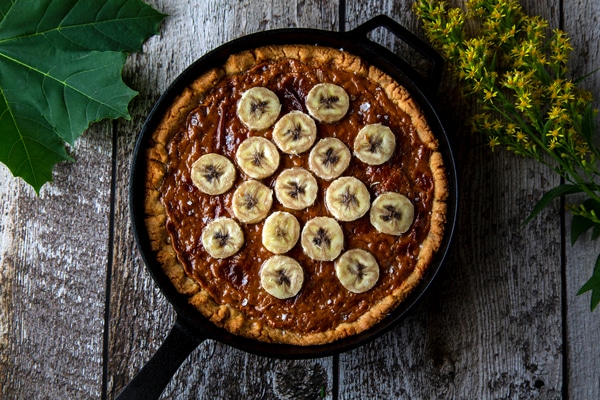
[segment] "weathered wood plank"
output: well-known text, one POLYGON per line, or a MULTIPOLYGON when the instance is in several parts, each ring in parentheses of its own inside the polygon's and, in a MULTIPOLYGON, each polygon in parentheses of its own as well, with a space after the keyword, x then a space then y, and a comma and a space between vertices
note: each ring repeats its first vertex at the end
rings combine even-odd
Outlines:
MULTIPOLYGON (((377 341, 340 358, 340 397, 345 399, 374 398, 527 398, 535 396, 558 399, 561 395, 562 377, 560 218, 558 206, 552 206, 528 226, 519 226, 533 202, 546 190, 558 183, 545 169, 528 160, 515 157, 502 151, 493 154, 469 133, 467 115, 472 111, 460 97, 452 80, 447 78, 443 84, 436 102, 449 127, 459 168, 460 203, 456 239, 445 269, 423 302, 408 318, 389 334, 377 341)), ((414 32, 421 32, 407 2, 385 2, 376 12, 383 11, 414 32)), ((347 1, 347 27, 353 27, 374 15, 374 2, 347 1)), ((524 5, 530 12, 543 15, 556 25, 558 21, 558 1, 528 2, 524 5)), ((394 40, 376 33, 374 39, 394 45, 394 40)))
MULTIPOLYGON (((132 107, 133 121, 118 125, 119 136, 118 147, 114 261, 111 281, 109 357, 107 390, 108 398, 113 398, 151 356, 162 342, 174 320, 174 314, 154 285, 144 268, 134 247, 127 208, 127 182, 135 137, 153 103, 179 73, 196 59, 219 45, 242 35, 267 29, 289 27, 315 27, 332 30, 337 28, 337 2, 319 1, 300 1, 261 3, 246 1, 240 2, 198 1, 184 3, 177 1, 150 1, 157 9, 170 15, 163 26, 161 36, 150 40, 146 45, 144 53, 132 56, 126 68, 127 81, 142 93, 132 107)), ((202 344, 184 363, 163 394, 162 398, 234 399, 247 398, 313 398, 320 393, 321 385, 330 396, 333 379, 331 358, 303 361, 280 361, 249 355, 219 343, 209 341, 202 344)))
MULTIPOLYGON (((572 247, 570 243, 569 232, 571 217, 567 216, 566 258, 566 307, 568 387, 569 399, 600 399, 600 343, 597 339, 597 333, 600 329, 600 310, 590 313, 590 294, 575 296, 579 289, 590 277, 597 257, 600 253, 600 243, 588 241, 589 235, 582 238, 572 247)), ((600 64, 600 29, 598 23, 600 16, 600 3, 592 0, 565 3, 564 12, 564 30, 569 34, 574 50, 572 56, 572 67, 573 77, 583 76, 597 69, 600 64)), ((596 108, 600 97, 600 75, 596 72, 581 83, 582 87, 594 94, 596 108)), ((567 198, 567 203, 574 203, 576 199, 567 198)))
MULTIPOLYGON (((77 164, 62 164, 55 170, 55 182, 44 187, 40 198, 0 165, 0 398, 100 398, 104 389, 112 399, 159 347, 174 321, 174 314, 146 272, 133 242, 127 207, 127 187, 133 144, 148 110, 172 79, 199 55, 235 37, 258 30, 292 26, 338 29, 338 2, 316 1, 271 2, 154 1, 153 6, 172 15, 163 28, 163 35, 149 41, 143 54, 130 56, 125 79, 142 93, 132 106, 133 121, 96 125, 76 144, 77 164), (118 130, 113 260, 108 261, 113 126, 118 130), (111 266, 110 314, 106 388, 102 387, 104 310, 107 264, 111 266)), ((561 321, 561 238, 558 201, 527 226, 519 225, 538 196, 559 182, 546 169, 502 152, 492 153, 467 132, 466 122, 455 117, 471 112, 466 103, 454 101, 458 91, 447 77, 437 102, 450 127, 460 164, 461 208, 457 238, 445 270, 419 307, 393 331, 373 343, 339 357, 339 398, 560 398, 562 389, 569 399, 600 398, 600 346, 594 336, 600 326, 600 313, 589 313, 589 295, 574 296, 588 277, 600 246, 583 240, 572 248, 566 239, 565 321, 561 321)), ((322 385, 329 399, 333 398, 334 360, 280 361, 249 355, 216 342, 208 342, 201 345, 181 367, 162 398, 318 398, 322 385)), ((600 6, 593 0, 563 3, 564 27, 571 35, 574 48, 574 75, 581 75, 598 67, 598 22, 600 6)), ((380 12, 388 14, 415 32, 422 34, 410 9, 412 2, 387 0, 380 2, 347 0, 348 30, 380 12)), ((559 0, 523 1, 529 12, 542 15, 558 26, 559 0)), ((372 36, 399 52, 406 50, 392 35, 379 31, 372 36)), ((600 75, 592 75, 582 85, 600 96, 600 75)))
POLYGON ((104 306, 110 200, 112 138, 109 124, 94 125, 76 144, 75 157, 77 163, 63 163, 54 168, 54 182, 44 186, 39 197, 21 181, 11 177, 5 166, 0 166, 0 219, 0 398, 99 398, 101 391, 99 383, 102 378, 102 347, 104 323, 104 306))

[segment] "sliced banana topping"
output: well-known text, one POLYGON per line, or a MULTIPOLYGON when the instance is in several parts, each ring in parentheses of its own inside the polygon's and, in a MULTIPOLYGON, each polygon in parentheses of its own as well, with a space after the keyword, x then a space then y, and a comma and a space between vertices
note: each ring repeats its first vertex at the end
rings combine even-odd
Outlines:
POLYGON ((206 250, 212 257, 221 259, 229 257, 237 253, 244 243, 244 236, 242 230, 236 221, 230 218, 223 217, 211 221, 204 229, 202 233, 201 240, 203 245, 206 250))
POLYGON ((272 197, 272 190, 257 180, 249 180, 242 183, 235 191, 232 198, 232 209, 235 216, 239 221, 246 223, 256 223, 266 218, 271 208, 273 200, 272 197))
POLYGON ((277 254, 282 254, 287 252, 293 248, 299 239, 300 233, 300 225, 295 216, 287 212, 273 212, 265 221, 262 231, 262 242, 265 248, 271 252, 277 254))
POLYGON ((296 210, 300 210, 312 205, 316 199, 318 188, 318 184, 314 176, 308 171, 300 167, 287 169, 281 172, 277 178, 275 184, 275 194, 278 200, 284 207, 296 210))
POLYGON ((370 206, 370 195, 366 186, 358 178, 346 176, 338 178, 332 182, 326 191, 325 200, 326 205, 330 213, 339 221, 353 221, 365 215, 370 206))
POLYGON ((314 86, 309 92, 306 99, 306 106, 310 115, 319 121, 329 123, 338 121, 346 115, 350 105, 349 96, 343 88, 337 85, 329 83, 322 83, 314 86))
POLYGON ((276 146, 272 142, 265 138, 261 137, 250 137, 240 144, 236 153, 236 161, 244 173, 253 178, 258 179, 262 179, 272 175, 279 166, 280 156, 276 146))
POLYGON ((263 130, 268 128, 274 124, 278 117, 281 109, 281 104, 276 94, 267 88, 261 87, 254 87, 244 92, 241 97, 237 105, 237 114, 240 119, 249 129, 258 130, 263 130))
POLYGON ((211 195, 217 195, 227 192, 232 186, 236 177, 236 169, 232 162, 224 156, 214 153, 210 153, 202 156, 192 164, 191 171, 191 178, 194 185, 202 192, 211 195))
POLYGON ((284 153, 297 155, 306 151, 311 147, 316 139, 317 130, 315 121, 308 115, 300 111, 292 111, 280 118, 275 125, 273 131, 273 140, 284 153))
POLYGON ((380 232, 392 235, 400 235, 409 229, 414 219, 414 207, 410 200, 405 196, 401 194, 393 192, 388 192, 380 195, 372 202, 370 213, 370 223, 380 232))
POLYGON ((331 180, 340 176, 350 164, 351 154, 347 146, 340 140, 336 138, 331 137, 322 139, 314 146, 309 155, 309 169, 319 177, 326 180, 331 180))
POLYGON ((281 255, 277 255, 268 259, 263 263, 259 272, 261 285, 266 292, 279 299, 286 299, 295 296, 301 289, 304 279, 304 273, 300 264, 294 259, 290 257, 281 255))
POLYGON ((371 165, 379 165, 389 160, 394 153, 396 144, 395 136, 389 127, 378 123, 364 126, 356 136, 353 147, 355 156, 364 163, 371 165))
POLYGON ((342 229, 335 219, 328 217, 315 217, 307 222, 304 227, 301 234, 301 244, 304 251, 310 258, 319 261, 332 261, 340 254, 343 248, 344 238, 342 229))
POLYGON ((370 252, 360 249, 353 249, 346 252, 335 261, 334 266, 336 275, 344 287, 348 290, 354 293, 362 293, 368 291, 375 285, 379 278, 379 267, 375 258, 370 252))

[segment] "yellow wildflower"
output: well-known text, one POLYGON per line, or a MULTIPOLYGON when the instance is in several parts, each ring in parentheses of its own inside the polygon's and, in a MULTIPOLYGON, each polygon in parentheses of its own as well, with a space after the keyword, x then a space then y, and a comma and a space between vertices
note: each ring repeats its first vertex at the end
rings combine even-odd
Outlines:
POLYGON ((558 63, 566 63, 568 60, 568 54, 567 54, 563 52, 555 52, 552 56, 552 60, 558 63))
POLYGON ((487 115, 485 115, 484 118, 482 127, 486 130, 490 130, 492 128, 492 124, 487 115))
POLYGON ((498 138, 499 137, 491 137, 488 143, 488 145, 492 150, 493 151, 495 147, 501 144, 498 138))
POLYGON ((561 107, 557 106, 553 106, 549 112, 548 113, 548 118, 552 120, 559 118, 563 112, 563 110, 561 107))
POLYGON ((564 136, 561 132, 561 128, 560 126, 550 131, 545 135, 554 139, 558 140, 558 138, 562 138, 564 136))
POLYGON ((559 121, 564 124, 568 124, 572 122, 571 117, 568 112, 564 112, 560 114, 559 121))
POLYGON ((576 149, 576 154, 582 159, 586 157, 589 151, 589 147, 586 143, 576 146, 575 151, 576 149))
MULTIPOLYGON (((496 7, 490 14, 490 18, 496 20, 500 20, 505 17, 505 14, 502 14, 496 7)), ((499 22, 501 21, 496 21, 499 22)))
POLYGON ((531 94, 528 92, 524 92, 518 97, 517 102, 515 106, 519 111, 524 112, 528 109, 532 107, 532 103, 531 94))
POLYGON ((559 79, 555 79, 548 87, 548 94, 549 98, 553 101, 556 101, 560 96, 562 92, 562 90, 563 80, 559 79))
POLYGON ((518 131, 517 131, 516 135, 515 135, 518 142, 522 142, 524 143, 528 141, 527 135, 523 132, 520 130, 518 131))
MULTIPOLYGON (((524 156, 530 156, 545 163, 553 161, 556 170, 565 181, 578 183, 581 188, 583 183, 593 191, 592 199, 600 206, 600 184, 595 181, 600 175, 599 147, 593 142, 586 141, 597 132, 592 132, 595 115, 591 115, 592 97, 590 93, 581 91, 573 81, 563 78, 570 75, 568 57, 573 49, 566 34, 559 30, 549 31, 547 21, 538 16, 528 16, 521 7, 520 0, 466 0, 466 10, 463 15, 473 21, 466 21, 454 30, 447 28, 448 37, 443 37, 442 30, 450 13, 446 10, 433 17, 426 15, 439 2, 435 0, 416 0, 425 29, 425 33, 429 35, 426 20, 442 19, 441 29, 435 32, 434 45, 439 48, 446 43, 456 43, 459 49, 448 60, 466 87, 465 94, 475 97, 480 113, 472 122, 474 130, 486 135, 487 145, 493 150, 500 145, 508 150, 524 156)), ((585 214, 594 216, 592 220, 600 226, 600 221, 595 212, 584 210, 585 214)))
POLYGON ((567 102, 575 99, 575 96, 571 93, 562 93, 559 97, 563 102, 567 102))
POLYGON ((497 96, 497 92, 492 89, 492 90, 486 88, 485 90, 484 88, 484 100, 492 102, 495 97, 497 96))
POLYGON ((473 79, 472 86, 474 92, 479 92, 482 90, 483 84, 483 78, 475 79, 477 78, 473 79))
POLYGON ((477 68, 471 65, 468 69, 466 73, 464 73, 464 78, 467 79, 473 79, 477 76, 477 72, 478 72, 477 68))

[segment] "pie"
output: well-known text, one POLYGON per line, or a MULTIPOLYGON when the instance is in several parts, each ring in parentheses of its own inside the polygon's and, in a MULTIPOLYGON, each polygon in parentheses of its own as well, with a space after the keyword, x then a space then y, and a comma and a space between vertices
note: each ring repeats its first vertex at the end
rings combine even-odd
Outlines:
POLYGON ((234 334, 261 341, 299 345, 325 344, 367 330, 395 309, 418 284, 440 246, 446 219, 447 177, 437 140, 420 109, 406 89, 376 67, 343 50, 307 45, 265 46, 233 55, 221 66, 202 73, 176 97, 153 132, 145 155, 149 166, 146 173, 145 220, 155 255, 175 287, 208 320, 234 334))

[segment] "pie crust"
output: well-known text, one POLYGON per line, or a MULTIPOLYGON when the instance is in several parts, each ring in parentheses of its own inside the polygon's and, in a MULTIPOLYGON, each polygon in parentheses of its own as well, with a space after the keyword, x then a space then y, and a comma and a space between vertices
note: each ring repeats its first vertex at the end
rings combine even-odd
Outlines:
MULTIPOLYGON (((146 154, 148 164, 146 180, 145 221, 155 256, 179 293, 183 294, 204 317, 234 334, 263 341, 300 345, 312 345, 328 343, 370 329, 402 302, 421 280, 442 240, 446 218, 447 178, 437 141, 420 109, 407 90, 389 76, 360 58, 342 50, 310 45, 263 46, 230 56, 225 64, 204 73, 188 85, 175 99, 152 134, 146 154), (202 144, 194 144, 190 132, 198 133, 194 126, 203 115, 201 109, 219 110, 218 105, 209 103, 214 98, 226 99, 233 106, 245 88, 272 85, 281 96, 284 78, 294 94, 282 100, 288 111, 302 106, 302 91, 293 85, 333 80, 350 94, 349 122, 345 125, 317 123, 317 139, 345 132, 347 142, 362 126, 355 126, 356 121, 364 121, 400 124, 395 130, 398 155, 382 166, 366 166, 353 156, 348 172, 363 178, 373 198, 398 184, 415 199, 415 225, 406 234, 384 238, 370 225, 368 213, 353 224, 339 223, 344 227, 346 245, 368 248, 380 262, 380 278, 374 289, 362 294, 350 293, 339 284, 333 270, 333 262, 312 262, 303 257, 299 242, 293 255, 300 259, 306 273, 303 288, 294 299, 280 300, 261 292, 257 272, 268 251, 260 246, 260 228, 263 222, 251 225, 241 224, 245 232, 248 255, 241 261, 216 260, 204 254, 197 239, 204 224, 219 216, 233 217, 228 208, 229 197, 222 195, 217 208, 202 208, 210 199, 194 204, 198 193, 186 179, 183 149, 198 146, 204 151, 231 153, 242 140, 250 135, 263 135, 270 139, 271 128, 261 132, 251 132, 231 118, 222 118, 202 128, 202 144), (190 228, 183 216, 184 210, 196 216, 197 226, 190 228), (180 202, 183 209, 173 212, 180 202), (368 114, 376 108, 380 114, 368 114)), ((322 201, 319 209, 299 212, 300 218, 323 213, 322 201)), ((238 170, 239 177, 231 191, 244 179, 238 170)), ((281 155, 291 164, 294 156, 281 155)))

